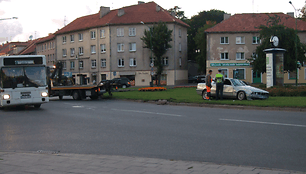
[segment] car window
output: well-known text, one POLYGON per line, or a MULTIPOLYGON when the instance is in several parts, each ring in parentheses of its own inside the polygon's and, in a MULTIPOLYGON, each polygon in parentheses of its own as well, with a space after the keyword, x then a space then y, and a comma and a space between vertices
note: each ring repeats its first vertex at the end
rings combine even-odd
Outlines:
POLYGON ((224 85, 231 85, 231 84, 230 80, 226 79, 225 78, 224 85))

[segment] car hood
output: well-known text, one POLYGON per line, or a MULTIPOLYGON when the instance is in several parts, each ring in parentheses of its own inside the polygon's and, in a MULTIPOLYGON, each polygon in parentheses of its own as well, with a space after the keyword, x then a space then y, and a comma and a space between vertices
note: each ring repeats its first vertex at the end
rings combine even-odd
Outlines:
POLYGON ((253 92, 268 93, 270 92, 254 87, 250 86, 241 86, 237 87, 239 88, 247 90, 251 90, 249 91, 253 92))

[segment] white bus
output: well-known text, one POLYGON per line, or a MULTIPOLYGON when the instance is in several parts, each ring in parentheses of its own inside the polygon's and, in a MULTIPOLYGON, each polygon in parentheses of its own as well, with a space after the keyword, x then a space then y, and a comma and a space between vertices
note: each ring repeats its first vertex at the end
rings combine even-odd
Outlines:
POLYGON ((27 55, 23 56, 17 55, 19 56, 10 56, 0 57, 0 108, 3 107, 23 105, 32 105, 36 108, 40 108, 41 104, 49 102, 48 88, 47 81, 47 72, 46 59, 44 55, 27 55))

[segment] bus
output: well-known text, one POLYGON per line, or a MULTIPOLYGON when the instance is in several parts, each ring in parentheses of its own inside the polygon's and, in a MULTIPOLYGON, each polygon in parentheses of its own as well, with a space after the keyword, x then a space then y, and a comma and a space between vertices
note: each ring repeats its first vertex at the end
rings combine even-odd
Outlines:
POLYGON ((0 57, 0 108, 2 107, 30 105, 36 108, 41 108, 41 104, 49 102, 48 88, 47 79, 47 72, 46 59, 44 55, 17 55, 15 56, 8 56, 0 57))

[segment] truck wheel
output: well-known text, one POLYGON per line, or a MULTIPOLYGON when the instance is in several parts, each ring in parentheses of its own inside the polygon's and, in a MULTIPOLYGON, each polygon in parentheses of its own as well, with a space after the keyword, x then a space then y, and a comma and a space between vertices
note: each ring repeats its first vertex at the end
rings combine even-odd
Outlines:
POLYGON ((76 89, 74 92, 73 90, 73 95, 72 96, 74 100, 80 100, 81 98, 79 93, 76 89))
POLYGON ((37 109, 41 107, 41 104, 36 104, 35 103, 34 108, 38 108, 37 109))
POLYGON ((122 85, 122 88, 126 88, 127 86, 126 85, 122 85))
POLYGON ((98 98, 98 96, 96 95, 94 96, 89 97, 92 99, 90 100, 97 100, 98 98))
POLYGON ((237 97, 238 100, 244 100, 246 97, 244 92, 243 91, 239 91, 241 92, 238 92, 237 97))
POLYGON ((63 98, 63 96, 61 94, 59 97, 59 100, 62 100, 63 98))

